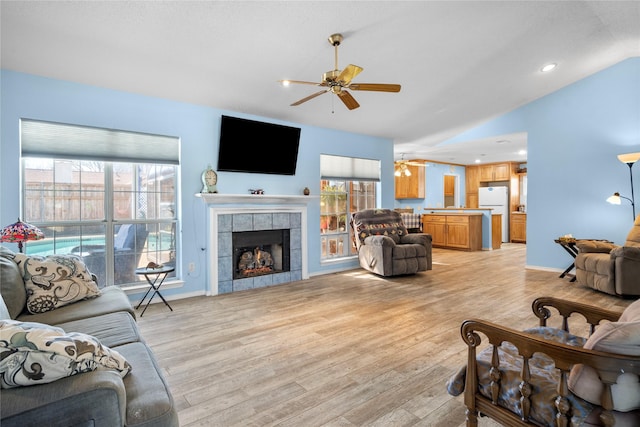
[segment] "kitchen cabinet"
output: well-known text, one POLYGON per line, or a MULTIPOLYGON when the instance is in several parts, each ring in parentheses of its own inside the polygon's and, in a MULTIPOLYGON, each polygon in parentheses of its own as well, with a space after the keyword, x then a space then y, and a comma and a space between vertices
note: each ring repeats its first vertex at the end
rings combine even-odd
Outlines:
POLYGON ((500 249, 502 241, 502 214, 492 214, 492 249, 500 249))
POLYGON ((511 176, 511 168, 510 163, 501 163, 499 164, 495 164, 481 165, 479 168, 479 181, 481 182, 504 181, 508 181, 511 176))
POLYGON ((520 243, 526 243, 526 221, 527 217, 526 213, 518 212, 512 212, 511 217, 510 238, 511 242, 520 243))
POLYGON ((446 246, 446 230, 445 232, 446 224, 446 216, 442 215, 423 215, 422 219, 423 227, 423 233, 430 234, 432 237, 432 245, 441 247, 446 246))
MULTIPOLYGON (((480 186, 487 186, 494 182, 504 182, 509 188, 509 212, 515 211, 520 203, 520 175, 516 174, 517 163, 505 162, 475 166, 467 166, 465 169, 466 180, 465 178, 466 187, 465 194, 467 208, 478 208, 479 205, 478 190, 480 186)), ((510 214, 506 214, 502 221, 510 221, 510 214)))
POLYGON ((432 246, 438 247, 467 250, 482 250, 482 213, 459 214, 436 213, 422 215, 423 228, 423 232, 432 235, 432 246))
POLYGON ((478 208, 478 190, 480 181, 479 180, 479 166, 467 166, 465 170, 466 206, 468 208, 478 208))
MULTIPOLYGON (((406 164, 407 169, 411 172, 410 176, 403 175, 399 176, 395 176, 395 199, 404 199, 425 198, 425 167, 422 165, 406 164)), ((398 163, 396 163, 397 168, 398 163)))

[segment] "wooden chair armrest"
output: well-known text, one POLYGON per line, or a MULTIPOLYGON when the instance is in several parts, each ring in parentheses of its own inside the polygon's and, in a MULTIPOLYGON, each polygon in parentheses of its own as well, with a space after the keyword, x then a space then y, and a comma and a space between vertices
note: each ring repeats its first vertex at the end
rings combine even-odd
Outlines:
POLYGON ((568 319, 573 313, 582 314, 591 328, 590 333, 594 332, 595 328, 602 320, 617 321, 622 313, 604 309, 598 307, 576 302, 552 297, 539 297, 533 301, 532 306, 533 313, 538 317, 540 326, 547 326, 547 319, 551 318, 552 312, 546 307, 552 307, 556 309, 563 318, 562 325, 562 329, 569 332, 568 319))

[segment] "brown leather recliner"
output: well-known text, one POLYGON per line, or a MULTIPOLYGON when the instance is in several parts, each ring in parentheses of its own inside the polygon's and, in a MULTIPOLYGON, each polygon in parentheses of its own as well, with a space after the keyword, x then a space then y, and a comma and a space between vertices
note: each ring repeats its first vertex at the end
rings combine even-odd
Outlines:
POLYGON ((575 259, 576 281, 581 284, 599 291, 614 295, 625 296, 640 296, 640 214, 636 219, 624 245, 620 246, 607 242, 588 240, 579 240, 575 243, 579 251, 575 259))

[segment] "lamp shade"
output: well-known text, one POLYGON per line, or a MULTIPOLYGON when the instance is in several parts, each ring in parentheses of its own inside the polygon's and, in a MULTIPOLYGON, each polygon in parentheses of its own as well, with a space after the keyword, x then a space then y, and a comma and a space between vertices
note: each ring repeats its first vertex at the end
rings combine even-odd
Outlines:
POLYGON ((631 153, 621 154, 617 156, 620 161, 627 164, 632 163, 634 163, 640 160, 640 152, 635 152, 637 153, 631 153))
POLYGON ((611 196, 606 199, 607 202, 611 204, 620 205, 621 203, 621 199, 620 194, 616 192, 611 196))
POLYGON ((18 218, 17 222, 4 227, 0 235, 0 241, 18 243, 19 250, 22 252, 22 243, 28 241, 45 239, 44 233, 38 228, 30 224, 23 222, 18 218))

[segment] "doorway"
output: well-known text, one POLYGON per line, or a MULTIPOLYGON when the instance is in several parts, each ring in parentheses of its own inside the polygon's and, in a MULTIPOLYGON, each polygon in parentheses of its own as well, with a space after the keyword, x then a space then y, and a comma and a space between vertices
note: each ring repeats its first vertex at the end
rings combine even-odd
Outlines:
POLYGON ((454 207, 460 207, 459 201, 458 180, 458 175, 443 175, 444 179, 443 193, 444 195, 443 205, 445 208, 454 207))

